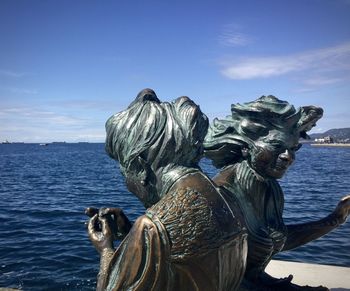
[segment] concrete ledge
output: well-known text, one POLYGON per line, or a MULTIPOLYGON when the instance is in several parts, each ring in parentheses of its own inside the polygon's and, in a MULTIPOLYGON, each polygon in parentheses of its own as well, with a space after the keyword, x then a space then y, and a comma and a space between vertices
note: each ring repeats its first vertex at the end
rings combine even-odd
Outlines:
MULTIPOLYGON (((350 291, 350 268, 327 265, 311 264, 294 262, 286 261, 272 260, 266 268, 266 272, 272 276, 277 278, 281 278, 286 277, 291 274, 293 275, 293 283, 300 285, 319 286, 321 285, 327 287, 332 291, 350 291)), ((6 288, 1 288, 0 286, 0 291, 19 291, 18 289, 6 288)))
POLYGON ((350 268, 326 265, 310 264, 276 260, 272 260, 266 268, 266 272, 271 275, 279 278, 286 277, 291 274, 293 275, 293 283, 300 285, 319 286, 321 285, 327 287, 333 291, 350 291, 350 268))

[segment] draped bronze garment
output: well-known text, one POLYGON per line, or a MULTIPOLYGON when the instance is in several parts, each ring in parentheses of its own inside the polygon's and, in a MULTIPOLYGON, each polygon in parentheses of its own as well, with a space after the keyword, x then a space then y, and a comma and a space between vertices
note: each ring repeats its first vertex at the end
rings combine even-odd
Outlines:
POLYGON ((106 290, 237 290, 245 271, 247 248, 245 229, 235 215, 236 210, 229 207, 226 201, 209 179, 199 172, 195 172, 180 178, 160 202, 148 209, 146 213, 137 220, 127 237, 123 240, 110 262, 106 290))
POLYGON ((248 165, 247 160, 227 168, 213 180, 223 188, 223 194, 235 201, 239 206, 242 211, 244 219, 248 232, 248 246, 249 250, 247 260, 247 271, 258 270, 257 274, 264 269, 274 255, 282 250, 287 237, 287 230, 282 217, 283 212, 284 198, 282 190, 277 181, 273 179, 262 178, 248 165))

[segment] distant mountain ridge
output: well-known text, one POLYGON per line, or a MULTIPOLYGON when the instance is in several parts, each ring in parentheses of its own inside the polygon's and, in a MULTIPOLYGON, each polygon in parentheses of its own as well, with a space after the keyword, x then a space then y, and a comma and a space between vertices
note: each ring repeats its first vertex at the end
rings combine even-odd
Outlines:
POLYGON ((323 133, 317 133, 311 134, 309 135, 312 140, 322 138, 327 136, 331 136, 334 140, 342 140, 349 139, 350 137, 350 128, 340 128, 338 129, 331 129, 323 133))

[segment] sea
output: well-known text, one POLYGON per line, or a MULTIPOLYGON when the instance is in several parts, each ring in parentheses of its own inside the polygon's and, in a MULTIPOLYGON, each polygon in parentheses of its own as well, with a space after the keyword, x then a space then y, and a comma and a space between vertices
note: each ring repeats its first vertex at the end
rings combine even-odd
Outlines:
MULTIPOLYGON (((85 143, 53 143, 46 146, 35 144, 0 144, 0 287, 8 287, 26 290, 95 290, 96 278, 99 268, 99 256, 87 237, 86 224, 87 219, 83 210, 89 206, 102 207, 110 206, 122 208, 132 221, 145 212, 144 206, 125 187, 124 179, 120 173, 117 163, 106 155, 103 144, 85 143)), ((334 209, 340 199, 350 192, 350 148, 340 148, 314 147, 305 144, 297 154, 297 159, 280 183, 285 193, 285 203, 284 218, 287 225, 317 220, 326 216, 334 209)), ((332 232, 319 239, 299 248, 278 255, 276 259, 350 267, 350 218, 349 221, 332 232)), ((211 177, 218 172, 207 159, 201 161, 201 168, 211 177)))

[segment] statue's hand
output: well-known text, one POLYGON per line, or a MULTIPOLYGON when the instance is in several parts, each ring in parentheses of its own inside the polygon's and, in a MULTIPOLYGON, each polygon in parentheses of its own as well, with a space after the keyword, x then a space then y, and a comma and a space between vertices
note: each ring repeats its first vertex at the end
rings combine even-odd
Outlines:
POLYGON ((122 240, 129 232, 132 226, 132 224, 124 213, 122 209, 120 208, 103 208, 99 209, 91 207, 90 207, 85 210, 86 215, 90 216, 88 217, 93 217, 96 213, 100 217, 105 217, 107 220, 109 226, 113 235, 113 240, 122 240))
POLYGON ((112 231, 114 240, 122 240, 129 232, 132 226, 132 224, 124 213, 122 209, 120 208, 101 208, 99 212, 99 216, 104 217, 106 217, 108 221, 112 231))
POLYGON ((85 209, 85 214, 91 218, 96 214, 100 213, 99 212, 99 209, 94 207, 89 207, 85 209))
POLYGON ((332 214, 336 217, 338 223, 341 224, 345 223, 345 222, 347 218, 350 214, 350 195, 346 195, 348 196, 343 197, 340 201, 335 209, 332 214))
POLYGON ((113 235, 110 226, 108 225, 107 218, 105 217, 101 217, 100 218, 98 214, 96 214, 89 220, 88 225, 88 234, 91 241, 97 250, 101 255, 104 251, 113 250, 113 235))

